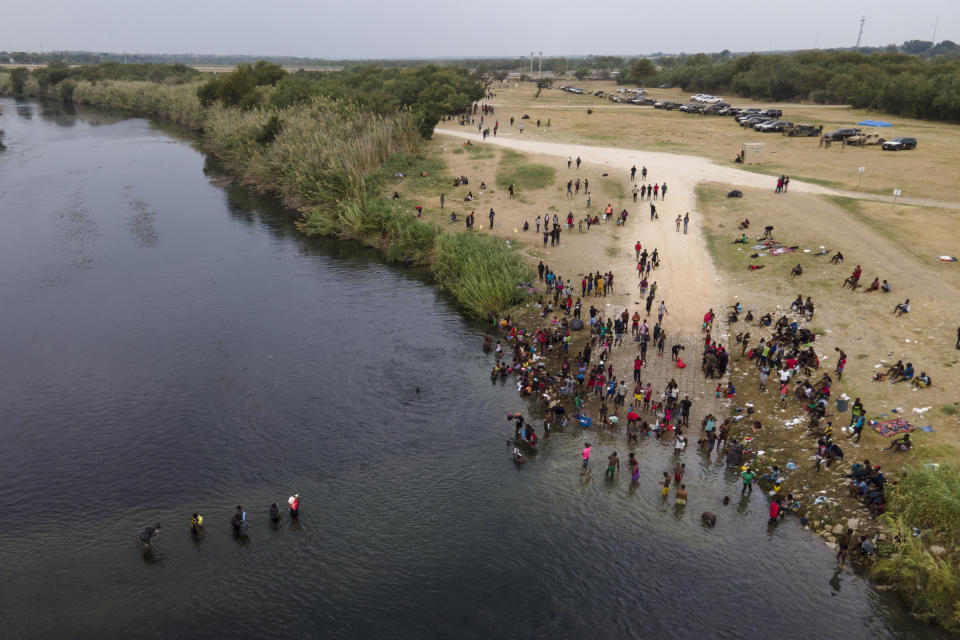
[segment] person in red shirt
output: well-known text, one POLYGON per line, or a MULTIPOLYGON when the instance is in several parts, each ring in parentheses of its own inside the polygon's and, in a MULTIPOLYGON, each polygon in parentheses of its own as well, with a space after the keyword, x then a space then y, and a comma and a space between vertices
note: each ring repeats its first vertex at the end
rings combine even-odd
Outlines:
POLYGON ((642 250, 642 246, 639 240, 638 240, 635 245, 635 249, 636 259, 639 260, 641 251, 642 250))
POLYGON ((780 507, 779 500, 775 499, 770 503, 769 514, 770 522, 772 523, 776 522, 779 516, 780 512, 780 507))

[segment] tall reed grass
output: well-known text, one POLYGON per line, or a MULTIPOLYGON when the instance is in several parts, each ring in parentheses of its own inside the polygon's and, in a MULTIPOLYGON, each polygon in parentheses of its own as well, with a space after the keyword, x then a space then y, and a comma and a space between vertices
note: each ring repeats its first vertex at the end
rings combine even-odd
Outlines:
POLYGON ((957 545, 960 541, 960 471, 956 466, 944 464, 937 469, 923 468, 909 470, 896 485, 888 486, 888 510, 881 519, 889 528, 894 552, 879 559, 871 573, 877 580, 892 585, 905 600, 916 618, 939 625, 954 633, 960 634, 960 575, 958 571, 957 545), (944 553, 930 551, 936 546, 944 548, 944 553))
POLYGON ((206 114, 197 97, 196 90, 200 83, 192 83, 176 85, 167 85, 146 81, 99 81, 95 83, 83 80, 77 83, 74 89, 72 98, 75 103, 92 105, 103 109, 120 111, 168 120, 190 129, 198 131, 203 130, 206 114))

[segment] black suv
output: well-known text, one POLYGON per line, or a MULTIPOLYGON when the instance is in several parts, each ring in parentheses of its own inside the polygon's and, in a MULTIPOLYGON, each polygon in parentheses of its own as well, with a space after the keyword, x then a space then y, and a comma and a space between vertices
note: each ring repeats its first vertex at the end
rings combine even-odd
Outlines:
POLYGON ((908 150, 915 149, 917 145, 917 141, 915 138, 905 137, 898 137, 883 143, 881 149, 894 151, 901 150, 908 150))
POLYGON ((827 139, 834 141, 840 141, 855 135, 859 135, 862 131, 857 128, 842 128, 826 134, 827 139))

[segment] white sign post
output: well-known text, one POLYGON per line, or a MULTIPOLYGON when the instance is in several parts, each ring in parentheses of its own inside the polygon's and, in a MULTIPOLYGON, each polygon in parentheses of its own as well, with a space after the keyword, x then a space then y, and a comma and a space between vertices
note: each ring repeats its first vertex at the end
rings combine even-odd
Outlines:
POLYGON ((865 165, 858 168, 859 179, 858 182, 858 190, 862 185, 862 181, 863 175, 866 169, 865 165))
POLYGON ((893 192, 893 196, 894 196, 893 201, 893 205, 894 207, 896 203, 896 199, 900 196, 901 196, 901 189, 894 189, 893 192))

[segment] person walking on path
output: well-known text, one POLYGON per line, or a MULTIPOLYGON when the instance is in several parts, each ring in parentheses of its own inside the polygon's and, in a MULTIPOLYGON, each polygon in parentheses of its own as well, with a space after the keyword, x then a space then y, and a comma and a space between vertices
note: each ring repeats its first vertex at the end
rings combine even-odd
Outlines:
POLYGON ((568 165, 568 169, 572 168, 571 167, 572 161, 572 157, 570 156, 568 156, 568 161, 567 159, 568 165))
POLYGON ((683 221, 683 234, 687 234, 688 229, 688 225, 690 216, 688 211, 684 216, 683 221))
POLYGON ((578 156, 576 160, 576 164, 578 169, 579 170, 581 163, 582 162, 580 157, 578 156))
MULTIPOLYGON (((639 188, 638 188, 635 183, 632 190, 633 198, 633 202, 637 202, 639 192, 639 188)), ((960 342, 960 337, 958 337, 958 342, 960 342)))
POLYGON ((660 188, 661 196, 661 200, 665 200, 666 195, 667 191, 667 184, 663 183, 660 188))
POLYGON ((630 173, 630 178, 631 182, 634 182, 637 169, 635 165, 634 164, 631 168, 630 173))
POLYGON ((445 194, 442 192, 440 195, 440 208, 443 209, 445 204, 445 194))
POLYGON ((644 166, 641 171, 641 178, 644 183, 648 175, 647 168, 644 166))

